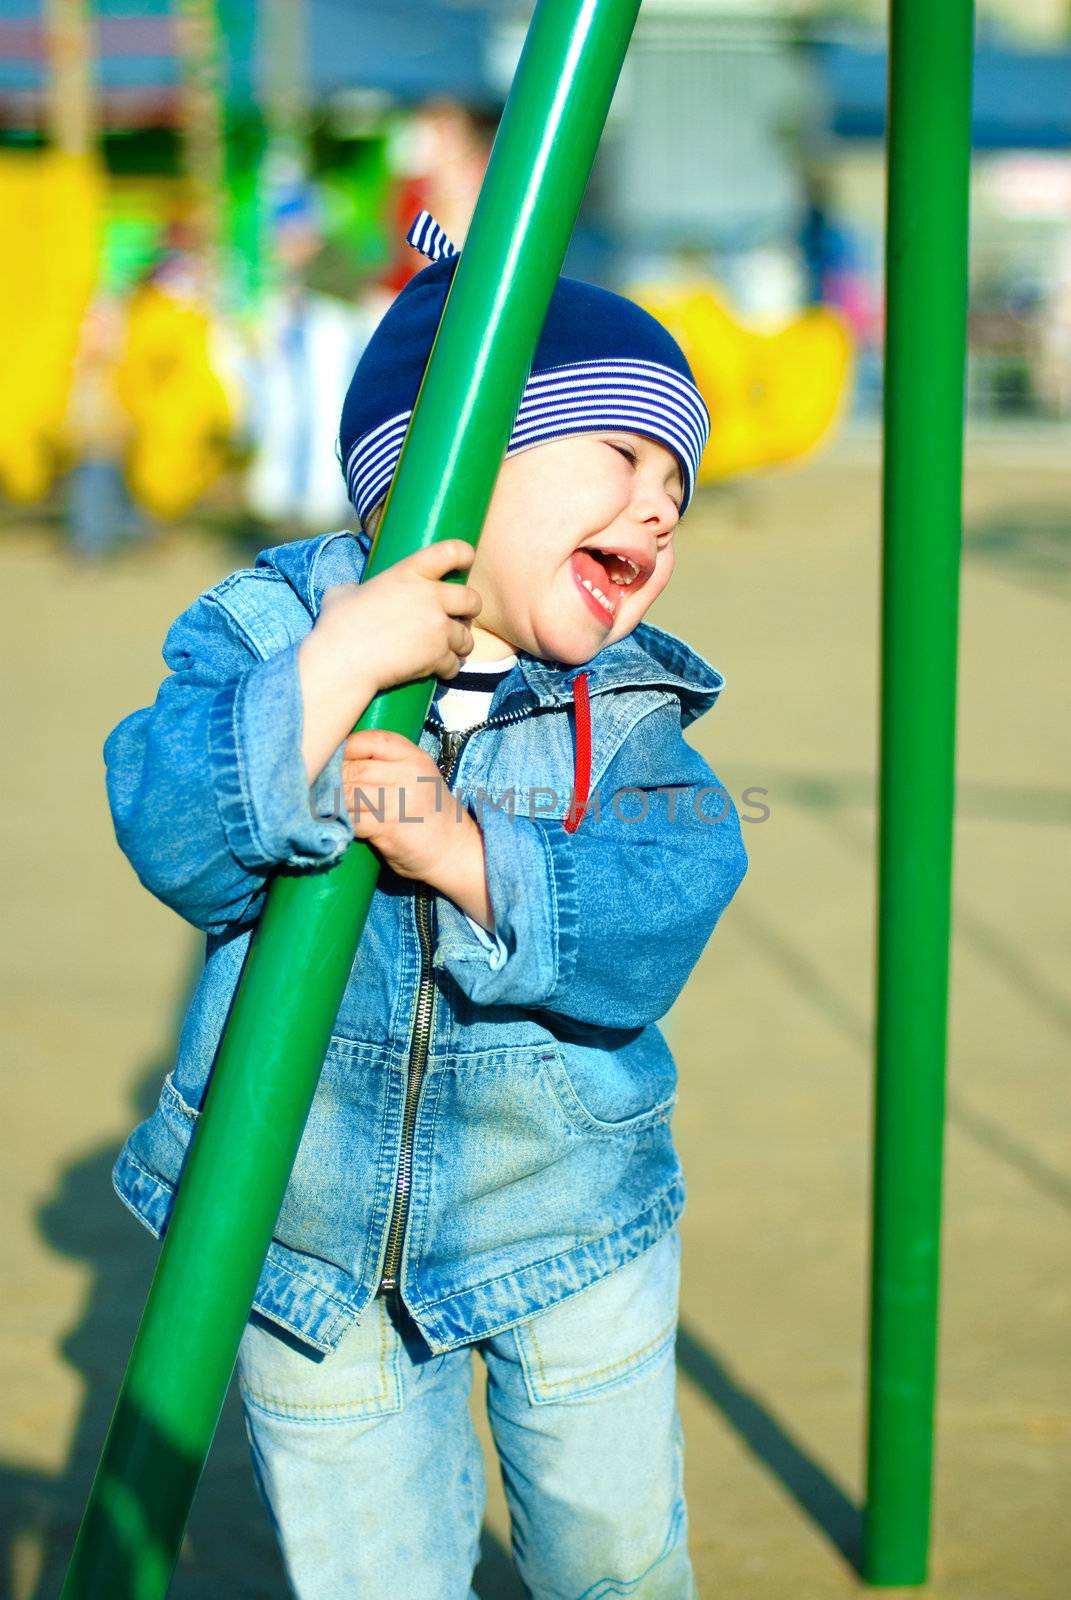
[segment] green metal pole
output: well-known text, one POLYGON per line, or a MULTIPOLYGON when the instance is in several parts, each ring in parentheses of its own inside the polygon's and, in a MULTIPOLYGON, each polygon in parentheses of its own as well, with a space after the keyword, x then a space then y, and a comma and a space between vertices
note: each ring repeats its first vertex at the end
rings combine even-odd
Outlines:
MULTIPOLYGON (((378 857, 357 841, 329 872, 276 877, 254 936, 62 1593, 63 1600, 155 1600, 166 1593, 192 1500, 230 1379, 236 1354, 379 871, 378 857)), ((442 537, 477 541, 636 17, 639 0, 541 0, 532 23, 367 574, 372 575, 442 537)), ((390 728, 417 739, 435 686, 428 678, 379 695, 357 726, 390 728)))
POLYGON ((888 109, 887 316, 885 387, 884 530, 879 902, 868 1464, 862 1567, 865 1580, 878 1586, 920 1584, 926 1579, 932 1481, 952 850, 958 591, 960 549, 973 19, 971 0, 891 0, 888 109))

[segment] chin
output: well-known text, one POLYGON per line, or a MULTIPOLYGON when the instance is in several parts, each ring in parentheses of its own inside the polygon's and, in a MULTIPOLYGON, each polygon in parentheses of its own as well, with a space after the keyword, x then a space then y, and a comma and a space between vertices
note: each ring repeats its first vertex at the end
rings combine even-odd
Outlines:
POLYGON ((601 641, 586 641, 575 636, 567 639, 550 638, 542 640, 537 653, 541 659, 555 662, 564 667, 574 667, 581 666, 590 661, 612 640, 607 636, 601 641))

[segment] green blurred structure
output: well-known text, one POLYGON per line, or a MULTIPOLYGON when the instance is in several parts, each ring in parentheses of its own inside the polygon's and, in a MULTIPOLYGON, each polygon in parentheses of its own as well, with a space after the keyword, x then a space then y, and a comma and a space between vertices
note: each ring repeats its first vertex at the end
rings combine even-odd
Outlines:
MULTIPOLYGON (((240 1341, 379 872, 378 856, 357 841, 329 872, 275 877, 251 946, 62 1593, 66 1600, 155 1600, 167 1591, 197 1483, 226 1394, 240 1341)), ((536 10, 367 572, 369 577, 438 539, 457 536, 476 543, 517 411, 546 310, 562 263, 639 7, 636 0, 543 0, 536 10)), ((357 724, 419 736, 435 685, 427 679, 380 694, 357 724)))
POLYGON ((932 1492, 952 852, 966 318, 973 25, 972 0, 933 6, 926 0, 892 0, 888 105, 887 314, 884 410, 884 523, 879 906, 868 1459, 863 1574, 874 1585, 913 1585, 926 1580, 932 1492))
POLYGON ((234 62, 255 59, 258 6, 245 0, 216 0, 219 28, 219 75, 222 87, 220 118, 223 136, 223 243, 224 305, 237 312, 254 309, 266 285, 267 227, 263 189, 263 168, 271 131, 257 105, 243 102, 235 93, 234 62))

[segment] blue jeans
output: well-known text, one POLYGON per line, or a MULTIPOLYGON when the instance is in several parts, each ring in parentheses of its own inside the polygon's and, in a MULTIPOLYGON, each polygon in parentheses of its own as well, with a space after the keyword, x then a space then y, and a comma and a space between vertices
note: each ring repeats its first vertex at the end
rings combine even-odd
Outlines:
MULTIPOLYGON (((470 1600, 485 1499, 482 1453, 470 1419, 471 1345, 437 1356, 378 1297, 330 1355, 323 1357, 251 1320, 238 1353, 240 1389, 258 1485, 275 1527, 293 1593, 305 1600, 470 1600)), ((475 1346, 488 1367, 488 1413, 511 1515, 513 1555, 527 1592, 538 1600, 692 1600, 697 1593, 689 1563, 674 1355, 680 1240, 675 1228, 647 1252, 571 1299, 475 1346)))

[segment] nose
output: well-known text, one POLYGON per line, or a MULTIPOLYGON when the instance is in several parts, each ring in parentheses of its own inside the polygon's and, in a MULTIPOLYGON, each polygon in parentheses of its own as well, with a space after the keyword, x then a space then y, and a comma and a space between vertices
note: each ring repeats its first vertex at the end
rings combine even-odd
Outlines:
POLYGON ((680 519, 679 508, 667 489, 659 482, 638 485, 634 503, 637 519, 655 535, 672 530, 680 519))

